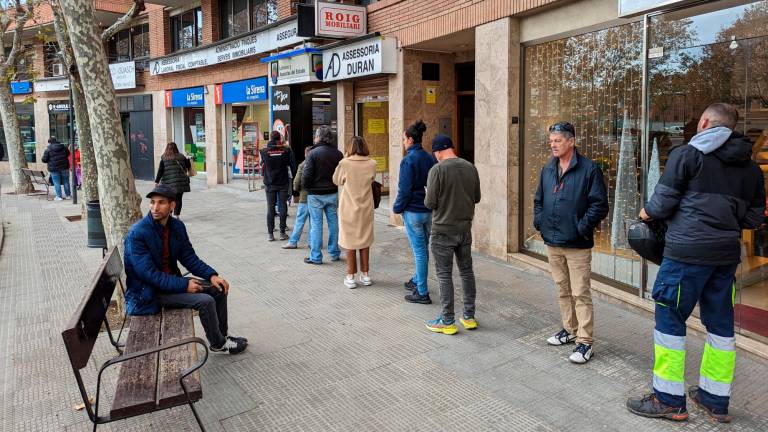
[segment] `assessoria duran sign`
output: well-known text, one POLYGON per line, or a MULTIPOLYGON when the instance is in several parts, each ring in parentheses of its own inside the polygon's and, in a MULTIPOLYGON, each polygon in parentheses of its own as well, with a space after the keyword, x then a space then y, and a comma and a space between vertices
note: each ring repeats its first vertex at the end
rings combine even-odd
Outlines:
POLYGON ((315 33, 317 36, 346 38, 362 36, 367 34, 367 12, 365 6, 356 6, 337 3, 329 3, 317 1, 315 7, 315 33))
POLYGON ((396 42, 394 38, 375 37, 369 39, 329 49, 323 51, 323 81, 333 81, 383 73, 396 73, 396 42))
POLYGON ((298 36, 298 23, 295 19, 285 23, 254 34, 247 35, 230 41, 210 46, 205 48, 163 57, 150 61, 150 75, 157 75, 188 70, 214 65, 275 50, 281 47, 301 43, 305 38, 298 36))

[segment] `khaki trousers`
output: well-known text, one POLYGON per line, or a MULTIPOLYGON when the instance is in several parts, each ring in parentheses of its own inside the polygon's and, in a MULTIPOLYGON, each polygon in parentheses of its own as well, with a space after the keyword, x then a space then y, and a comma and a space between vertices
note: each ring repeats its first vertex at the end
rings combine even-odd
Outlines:
POLYGON ((590 289, 591 263, 591 249, 583 249, 552 247, 548 247, 549 266, 554 281, 559 288, 559 305, 561 313, 563 328, 571 334, 576 335, 576 343, 593 344, 593 332, 594 312, 590 289))

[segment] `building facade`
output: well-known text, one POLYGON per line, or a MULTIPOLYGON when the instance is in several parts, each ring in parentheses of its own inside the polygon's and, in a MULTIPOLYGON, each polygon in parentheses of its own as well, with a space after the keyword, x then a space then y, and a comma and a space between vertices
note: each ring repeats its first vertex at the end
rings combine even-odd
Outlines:
MULTIPOLYGON (((545 259, 545 247, 532 225, 532 203, 539 171, 548 158, 547 126, 562 119, 576 125, 578 149, 602 167, 609 193, 610 214, 598 229, 593 257, 593 275, 616 291, 648 305, 656 268, 633 253, 625 238, 626 221, 635 217, 658 180, 671 147, 686 143, 695 132, 696 120, 708 103, 723 101, 737 105, 741 118, 737 129, 753 140, 755 160, 768 171, 768 1, 492 0, 431 0, 394 0, 329 2, 277 0, 203 0, 188 3, 172 0, 150 4, 138 23, 106 44, 111 62, 135 64, 135 87, 117 90, 135 175, 151 179, 166 142, 181 143, 211 186, 232 181, 247 171, 269 130, 281 130, 300 159, 317 126, 328 125, 336 133, 340 147, 354 134, 367 138, 377 165, 377 176, 392 196, 396 195, 403 129, 420 118, 427 124, 426 145, 437 132, 452 136, 460 156, 474 163, 480 173, 483 198, 477 209, 473 233, 477 250, 504 260, 521 256, 545 259), (354 5, 366 8, 356 16, 354 5)), ((768 343, 768 230, 743 232, 743 262, 738 271, 735 296, 737 325, 741 336, 762 344, 768 343)), ((39 78, 28 88, 19 83, 18 111, 29 162, 38 162, 49 135, 67 135, 66 90, 55 86, 56 76, 39 78), (21 103, 30 94, 37 99, 33 105, 21 103)), ((105 26, 129 5, 96 3, 105 26)), ((45 46, 35 46, 30 61, 50 75, 45 46)), ((7 171, 7 162, 0 162, 0 172, 7 171)))

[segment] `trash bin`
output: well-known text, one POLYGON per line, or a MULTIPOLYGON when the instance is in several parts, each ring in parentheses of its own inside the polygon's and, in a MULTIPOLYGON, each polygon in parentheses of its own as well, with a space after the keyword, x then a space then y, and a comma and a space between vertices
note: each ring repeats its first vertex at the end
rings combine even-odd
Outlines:
POLYGON ((107 245, 106 238, 101 216, 100 205, 98 200, 88 201, 86 205, 87 211, 87 247, 106 249, 107 245))

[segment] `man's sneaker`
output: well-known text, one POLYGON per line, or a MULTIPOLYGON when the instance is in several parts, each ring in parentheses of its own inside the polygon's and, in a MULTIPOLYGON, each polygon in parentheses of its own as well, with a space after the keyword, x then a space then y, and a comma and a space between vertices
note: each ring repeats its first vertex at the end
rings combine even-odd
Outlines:
POLYGON ((575 342, 576 336, 571 334, 564 329, 563 329, 553 336, 547 339, 547 343, 550 345, 557 346, 563 345, 575 342))
POLYGON ((340 256, 334 256, 336 257, 332 257, 329 259, 333 262, 341 261, 340 260, 340 256))
POLYGON ((304 258, 304 262, 307 264, 321 265, 322 263, 323 262, 318 262, 312 261, 309 257, 305 257, 307 258, 304 258))
POLYGON ((464 317, 460 318, 460 322, 466 330, 474 330, 478 328, 478 324, 475 318, 474 317, 462 316, 464 317))
POLYGON ((63 198, 59 197, 55 197, 54 200, 55 201, 63 201, 63 198))
POLYGON ((415 291, 417 290, 417 286, 415 282, 412 279, 405 283, 404 282, 404 286, 406 290, 411 291, 415 291))
POLYGON ((289 243, 287 243, 280 248, 285 249, 297 249, 297 245, 289 243))
POLYGON ((714 420, 720 423, 729 423, 732 421, 732 417, 727 413, 727 409, 723 414, 722 410, 718 410, 712 409, 703 404, 698 396, 699 386, 691 386, 688 391, 688 396, 697 406, 703 410, 714 420))
POLYGON ((426 327, 431 331, 437 333, 442 333, 448 335, 453 335, 457 333, 458 329, 455 324, 455 320, 451 320, 449 323, 443 320, 442 316, 440 316, 435 319, 426 322, 426 327))
POLYGON ((689 415, 685 407, 674 407, 666 405, 659 401, 654 393, 650 393, 640 397, 632 397, 627 400, 626 406, 629 411, 640 416, 652 418, 663 418, 675 421, 682 421, 687 420, 689 415))
POLYGON ((248 343, 248 339, 244 337, 233 336, 231 335, 227 335, 226 338, 229 339, 237 341, 241 341, 247 343, 248 343))
POLYGON ((419 294, 416 290, 410 294, 404 296, 405 300, 411 303, 426 304, 432 304, 430 297, 428 293, 424 295, 419 294))
POLYGON ((593 352, 592 345, 579 343, 574 350, 569 359, 572 363, 581 364, 587 363, 593 356, 593 352))
POLYGON ((241 353, 246 350, 248 344, 244 341, 231 338, 227 338, 225 343, 220 347, 210 346, 210 351, 216 353, 226 353, 232 355, 241 353))
POLYGON ((268 236, 268 241, 270 242, 274 242, 275 240, 274 234, 273 233, 269 233, 268 236))
POLYGON ((289 238, 289 237, 285 232, 281 232, 280 235, 279 239, 282 241, 288 240, 289 238))
POLYGON ((367 275, 360 274, 358 279, 359 283, 363 285, 364 286, 371 286, 372 284, 372 279, 367 275))

